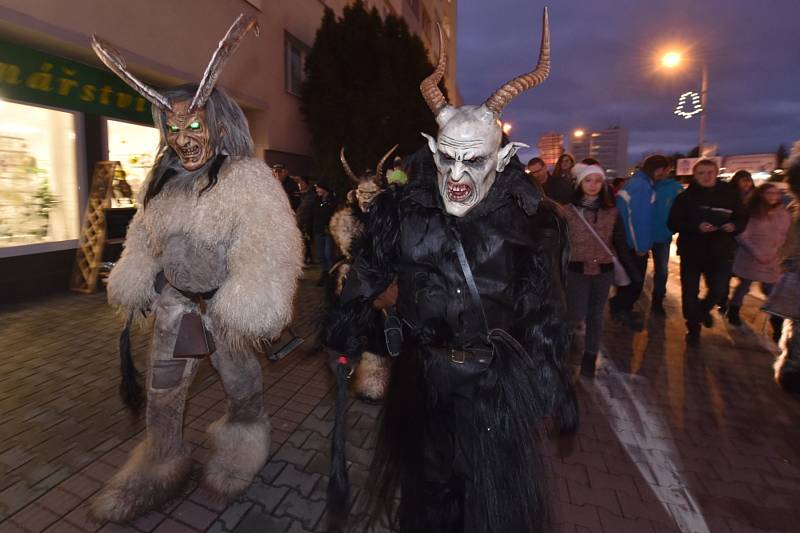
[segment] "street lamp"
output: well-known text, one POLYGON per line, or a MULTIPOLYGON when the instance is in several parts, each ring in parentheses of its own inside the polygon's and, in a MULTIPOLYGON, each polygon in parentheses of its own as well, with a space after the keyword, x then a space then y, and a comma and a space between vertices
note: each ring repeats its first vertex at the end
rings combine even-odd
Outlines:
POLYGON ((512 124, 508 122, 504 122, 502 126, 502 129, 503 133, 508 134, 512 129, 512 124))
MULTIPOLYGON (((703 62, 702 69, 702 75, 700 96, 699 100, 700 112, 699 110, 700 118, 699 133, 698 152, 699 156, 703 157, 703 151, 705 127, 708 92, 708 72, 707 65, 703 62)), ((681 66, 683 62, 683 54, 677 51, 666 51, 661 58, 661 65, 668 69, 675 69, 681 66)), ((682 97, 686 96, 685 93, 682 97)))
POLYGON ((585 131, 581 129, 576 129, 575 131, 574 129, 573 136, 576 138, 581 138, 585 135, 585 131))

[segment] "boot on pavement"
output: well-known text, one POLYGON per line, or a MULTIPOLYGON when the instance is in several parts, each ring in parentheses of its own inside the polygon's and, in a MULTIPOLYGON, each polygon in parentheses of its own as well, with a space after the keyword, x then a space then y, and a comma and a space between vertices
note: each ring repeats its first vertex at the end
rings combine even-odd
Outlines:
POLYGON ((663 295, 656 295, 654 294, 652 298, 651 307, 651 312, 659 316, 666 316, 666 311, 663 305, 664 297, 663 295))
POLYGON ((698 323, 687 322, 686 325, 687 329, 686 340, 687 344, 692 346, 696 346, 699 344, 700 340, 701 325, 698 323))

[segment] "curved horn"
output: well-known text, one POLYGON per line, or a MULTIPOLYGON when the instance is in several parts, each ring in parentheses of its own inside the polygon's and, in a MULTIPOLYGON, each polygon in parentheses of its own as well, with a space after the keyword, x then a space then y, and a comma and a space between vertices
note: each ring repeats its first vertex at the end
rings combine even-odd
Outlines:
POLYGON ((439 39, 439 57, 437 66, 433 73, 423 80, 420 84, 420 89, 423 97, 434 114, 437 115, 448 103, 446 98, 438 87, 438 84, 444 75, 446 68, 447 58, 442 33, 441 27, 437 22, 437 27, 439 39))
POLYGON ((386 161, 393 152, 398 148, 399 144, 395 144, 382 158, 377 165, 376 170, 376 175, 375 180, 380 181, 383 176, 383 167, 386 161))
POLYGON ((343 146, 340 151, 340 160, 345 171, 349 178, 357 183, 361 182, 352 170, 347 161, 345 155, 343 146))
POLYGON ((160 110, 172 110, 172 104, 169 99, 137 78, 127 70, 126 62, 119 51, 115 47, 93 35, 91 43, 91 47, 100 60, 123 81, 160 110))
POLYGON ((506 105, 516 96, 521 93, 542 83, 548 76, 550 72, 550 45, 549 22, 548 10, 545 7, 543 17, 543 24, 542 37, 539 57, 536 69, 526 74, 517 77, 510 81, 493 93, 491 97, 483 103, 486 107, 499 116, 506 105))
POLYGON ((189 114, 204 106, 211 94, 224 66, 236 50, 244 36, 252 29, 258 35, 258 24, 255 17, 241 13, 233 23, 224 37, 220 42, 207 67, 194 97, 188 109, 189 114))

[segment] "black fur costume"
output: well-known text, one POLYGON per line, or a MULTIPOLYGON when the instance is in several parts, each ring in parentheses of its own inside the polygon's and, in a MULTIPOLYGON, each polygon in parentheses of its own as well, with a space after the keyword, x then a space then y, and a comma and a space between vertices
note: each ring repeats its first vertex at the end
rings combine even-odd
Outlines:
POLYGON ((544 199, 528 180, 515 157, 498 177, 486 197, 463 218, 446 215, 436 181, 436 171, 429 150, 422 148, 415 180, 405 187, 382 193, 375 201, 341 300, 329 317, 324 334, 324 344, 353 360, 363 351, 362 334, 372 313, 371 300, 397 278, 399 290, 397 310, 406 323, 403 353, 395 364, 370 479, 373 519, 386 512, 402 532, 522 533, 541 530, 548 525, 543 470, 536 451, 537 429, 544 416, 560 417, 562 431, 576 428, 577 413, 574 395, 562 358, 568 346, 563 287, 564 262, 568 256, 565 224, 554 205, 544 199), (432 347, 462 347, 481 342, 483 328, 480 310, 473 307, 454 246, 453 232, 459 234, 484 307, 494 353, 491 365, 475 382, 455 387, 452 380, 455 362, 432 352, 432 347), (403 489, 399 508, 392 509, 397 487, 403 489))

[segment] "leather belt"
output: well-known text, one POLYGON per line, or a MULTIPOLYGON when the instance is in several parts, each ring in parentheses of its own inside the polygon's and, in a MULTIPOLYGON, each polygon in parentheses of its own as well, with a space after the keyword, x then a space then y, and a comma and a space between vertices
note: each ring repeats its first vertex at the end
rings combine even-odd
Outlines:
POLYGON ((434 355, 438 357, 445 357, 451 362, 457 364, 464 364, 470 362, 482 364, 490 364, 493 352, 491 347, 470 347, 466 348, 446 347, 441 347, 429 346, 429 348, 434 355))

